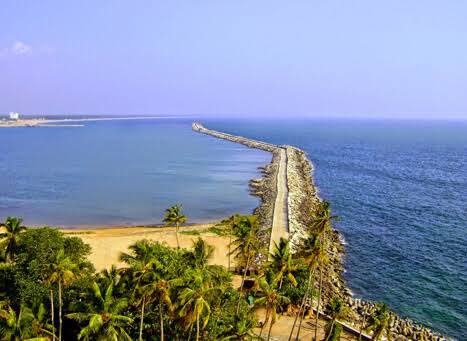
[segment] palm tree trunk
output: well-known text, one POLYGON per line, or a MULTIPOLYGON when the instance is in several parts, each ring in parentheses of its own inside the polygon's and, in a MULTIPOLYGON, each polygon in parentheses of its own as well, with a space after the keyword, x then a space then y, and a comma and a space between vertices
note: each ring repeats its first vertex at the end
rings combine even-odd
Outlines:
POLYGON ((266 310, 266 314, 265 319, 263 323, 260 331, 259 338, 261 341, 261 338, 263 330, 269 319, 269 314, 270 310, 268 307, 266 310))
POLYGON ((319 293, 316 313, 315 334, 315 340, 317 339, 317 335, 319 316, 319 308, 321 299, 322 291, 323 273, 322 266, 320 269, 320 276, 319 289, 319 293))
POLYGON ((177 248, 180 248, 179 241, 179 225, 177 222, 176 227, 176 236, 177 248))
POLYGON ((58 291, 59 297, 59 341, 63 340, 62 339, 62 298, 61 281, 58 281, 59 293, 58 291))
POLYGON ((228 255, 228 270, 230 273, 231 269, 231 250, 232 236, 232 232, 231 230, 233 229, 230 229, 229 238, 228 255))
POLYGON ((270 326, 269 326, 267 339, 268 341, 270 340, 270 336, 273 324, 273 319, 271 318, 270 326))
POLYGON ((197 311, 196 320, 197 327, 195 328, 197 328, 196 331, 197 335, 196 333, 196 341, 199 341, 199 333, 200 335, 199 331, 200 333, 199 328, 199 311, 197 311))
POLYGON ((139 332, 139 340, 141 341, 143 340, 142 336, 143 328, 144 318, 145 300, 145 296, 143 296, 142 306, 141 313, 140 327, 139 332))
MULTIPOLYGON (((309 276, 307 284, 307 288, 302 302, 302 308, 297 316, 297 317, 300 316, 300 320, 296 338, 297 341, 299 338, 300 333, 304 316, 305 312, 305 305, 308 298, 311 284, 311 281, 313 277, 314 269, 310 266, 309 276)), ((312 305, 313 304, 309 305, 312 306, 312 305)), ((295 321, 294 324, 295 326, 295 321)))
POLYGON ((55 341, 55 333, 54 316, 54 308, 53 293, 53 289, 51 289, 50 292, 51 311, 51 320, 53 329, 52 331, 53 335, 52 336, 52 340, 55 341))
POLYGON ((159 305, 160 324, 161 334, 161 341, 164 341, 164 333, 163 316, 162 311, 163 305, 162 307, 162 302, 160 302, 159 305))
POLYGON ((329 339, 332 334, 335 322, 334 318, 331 323, 331 326, 325 341, 328 341, 329 339))
POLYGON ((293 338, 292 337, 295 327, 296 323, 298 319, 298 316, 301 315, 301 312, 304 307, 304 302, 305 296, 304 296, 300 305, 299 310, 296 315, 289 335, 288 341, 289 341, 293 338))
MULTIPOLYGON (((246 266, 244 270, 244 273, 242 279, 240 290, 241 292, 243 289, 244 284, 246 277, 247 271, 249 267, 250 259, 251 255, 249 253, 247 260, 246 266)), ((241 298, 241 294, 240 293, 239 298, 237 305, 236 313, 238 314, 239 310, 240 302, 241 298)))
POLYGON ((282 287, 283 281, 283 277, 282 275, 280 282, 279 289, 283 288, 282 287))
POLYGON ((193 328, 193 325, 191 325, 189 334, 188 341, 192 340, 191 339, 192 332, 193 328))

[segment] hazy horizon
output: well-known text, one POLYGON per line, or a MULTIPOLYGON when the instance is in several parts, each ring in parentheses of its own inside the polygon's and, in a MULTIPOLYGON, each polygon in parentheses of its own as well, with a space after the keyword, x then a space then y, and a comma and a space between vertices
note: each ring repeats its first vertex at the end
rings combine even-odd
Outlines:
POLYGON ((26 115, 106 115, 226 117, 428 119, 467 119, 467 47, 465 43, 467 3, 430 1, 418 2, 394 1, 317 2, 313 1, 299 1, 285 4, 274 1, 264 1, 227 3, 215 1, 182 2, 108 1, 103 2, 83 1, 74 4, 57 1, 26 2, 2 1, 0 43, 0 90, 2 94, 0 114, 16 111, 26 115))

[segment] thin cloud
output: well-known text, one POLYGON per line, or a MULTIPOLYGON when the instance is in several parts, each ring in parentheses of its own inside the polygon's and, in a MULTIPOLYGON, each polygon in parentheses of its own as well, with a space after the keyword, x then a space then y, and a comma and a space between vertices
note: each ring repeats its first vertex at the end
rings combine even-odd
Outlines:
POLYGON ((11 49, 11 52, 16 55, 31 55, 32 53, 32 47, 29 45, 25 43, 20 41, 15 41, 17 42, 14 42, 10 49, 11 49))
POLYGON ((12 45, 1 50, 0 51, 0 56, 10 55, 21 56, 29 56, 33 54, 33 50, 32 46, 21 41, 16 41, 12 43, 12 45))

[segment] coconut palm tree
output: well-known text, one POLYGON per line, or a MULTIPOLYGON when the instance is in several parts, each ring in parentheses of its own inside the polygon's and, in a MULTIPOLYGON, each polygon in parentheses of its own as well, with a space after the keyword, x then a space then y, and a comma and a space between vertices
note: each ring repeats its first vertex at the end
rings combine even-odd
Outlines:
POLYGON ((129 253, 121 253, 120 260, 131 266, 125 270, 130 276, 134 288, 133 293, 134 297, 138 294, 142 295, 137 305, 141 305, 141 311, 139 335, 139 339, 142 340, 144 317, 147 298, 145 293, 141 290, 146 285, 151 282, 151 278, 154 270, 154 265, 158 262, 154 255, 153 245, 147 240, 138 241, 128 248, 133 252, 129 253))
POLYGON ((196 340, 199 340, 201 330, 205 328, 209 320, 211 312, 211 302, 213 299, 221 294, 221 289, 217 287, 213 287, 210 281, 206 280, 206 276, 202 270, 194 270, 188 271, 189 281, 188 286, 181 290, 178 296, 179 304, 180 308, 179 315, 185 322, 188 328, 192 328, 196 322, 196 340))
POLYGON ((204 269, 208 266, 208 262, 212 257, 215 248, 211 245, 207 244, 204 240, 199 237, 198 238, 193 244, 193 249, 191 253, 195 267, 200 269, 204 269))
POLYGON ((145 304, 150 304, 154 302, 158 302, 160 325, 160 340, 163 341, 164 339, 164 329, 163 312, 164 306, 167 307, 168 311, 171 312, 173 311, 173 307, 172 302, 170 296, 170 286, 169 281, 162 279, 159 274, 155 273, 151 273, 152 280, 147 284, 139 288, 142 297, 140 302, 142 307, 140 330, 140 334, 139 339, 143 341, 142 335, 144 312, 144 308, 145 304))
POLYGON ((283 305, 290 303, 290 299, 280 293, 275 285, 275 283, 271 285, 267 282, 265 278, 258 278, 257 281, 258 289, 257 293, 259 297, 256 299, 255 304, 256 307, 262 307, 266 309, 265 318, 260 331, 259 339, 260 339, 264 328, 270 319, 270 324, 269 326, 267 340, 269 340, 272 327, 275 324, 277 316, 277 310, 283 305))
POLYGON ((385 333, 388 339, 390 339, 390 332, 389 328, 390 316, 390 311, 388 307, 385 303, 381 303, 378 307, 375 313, 371 316, 369 320, 369 324, 366 329, 373 332, 372 340, 380 340, 385 333))
POLYGON ((178 204, 169 208, 165 211, 166 213, 164 218, 163 221, 168 226, 175 226, 176 230, 176 234, 177 248, 179 248, 179 226, 187 221, 187 217, 186 216, 182 214, 182 206, 178 204))
POLYGON ((336 328, 336 320, 344 318, 346 315, 348 310, 347 309, 339 298, 333 298, 329 304, 327 308, 327 314, 332 318, 327 324, 325 329, 326 331, 325 341, 336 340, 339 338, 339 334, 342 329, 340 328, 336 328))
MULTIPOLYGON (((235 247, 232 252, 239 261, 244 265, 240 291, 242 291, 250 265, 259 248, 259 240, 257 236, 258 228, 256 218, 253 216, 248 216, 241 219, 233 233, 236 238, 232 243, 235 247)), ((240 306, 241 295, 240 294, 237 306, 237 314, 240 306)))
POLYGON ((315 340, 317 339, 317 335, 318 325, 320 310, 320 306, 322 295, 323 284, 324 268, 329 260, 326 253, 326 241, 327 235, 331 230, 331 222, 340 220, 338 216, 333 216, 331 213, 331 207, 329 202, 323 201, 316 216, 312 225, 312 231, 318 235, 320 239, 319 257, 317 259, 320 273, 319 278, 319 287, 318 300, 316 309, 315 332, 315 340))
MULTIPOLYGON (((320 243, 320 239, 317 234, 310 233, 307 238, 302 241, 300 245, 298 254, 304 261, 307 265, 309 270, 308 279, 303 297, 300 305, 299 310, 296 315, 294 321, 288 340, 290 341, 292 337, 297 320, 300 318, 296 339, 298 339, 300 334, 301 327, 305 312, 305 306, 308 300, 310 294, 311 286, 312 279, 318 262, 324 255, 324 251, 320 243)), ((309 305, 312 306, 312 301, 309 305)))
MULTIPOLYGON (((58 284, 59 314, 59 341, 61 341, 62 337, 62 312, 63 308, 62 299, 62 287, 69 284, 78 278, 79 274, 79 269, 77 264, 75 263, 61 251, 57 254, 57 258, 51 265, 51 275, 47 278, 47 282, 51 284, 58 284)), ((51 305, 53 308, 53 293, 51 290, 51 305)), ((52 313, 52 322, 53 320, 53 311, 52 313)))
POLYGON ((106 269, 104 269, 98 274, 99 278, 103 280, 107 285, 111 283, 113 283, 115 287, 116 285, 117 287, 120 282, 121 278, 121 270, 119 270, 113 263, 110 268, 106 269))
POLYGON ((18 314, 9 306, 6 305, 6 302, 0 302, 0 334, 3 340, 10 340, 14 341, 25 340, 35 340, 39 341, 44 340, 49 340, 48 336, 52 336, 54 334, 50 331, 53 327, 44 322, 45 310, 44 305, 40 305, 38 313, 36 317, 31 309, 22 305, 18 314))
POLYGON ((114 286, 111 282, 103 291, 96 282, 93 281, 90 301, 96 303, 95 305, 91 304, 87 312, 78 312, 67 314, 68 318, 81 322, 86 322, 87 326, 83 327, 78 335, 79 340, 117 340, 132 341, 126 330, 134 320, 121 314, 124 309, 128 306, 127 298, 115 298, 113 292, 114 286))
POLYGON ((238 216, 236 214, 235 216, 231 216, 227 221, 229 230, 228 229, 229 235, 228 254, 228 271, 231 271, 231 253, 232 237, 233 231, 236 226, 236 224, 238 220, 238 216))
POLYGON ((274 241, 274 251, 271 255, 271 267, 276 274, 275 279, 276 282, 279 283, 279 289, 282 289, 283 281, 285 276, 293 286, 297 286, 297 280, 293 274, 298 268, 297 264, 295 264, 292 255, 290 248, 290 244, 288 240, 282 237, 281 237, 278 244, 274 241))
POLYGON ((11 262, 13 259, 16 252, 18 242, 20 233, 26 230, 27 228, 21 225, 22 219, 14 217, 7 217, 4 223, 0 225, 0 229, 4 229, 4 232, 0 233, 0 239, 5 239, 1 243, 2 249, 4 249, 4 255, 7 262, 11 262))
POLYGON ((235 340, 239 341, 243 341, 256 339, 255 335, 252 330, 256 326, 256 322, 254 319, 248 318, 245 316, 241 317, 237 316, 234 322, 233 329, 231 332, 232 335, 229 335, 221 339, 221 341, 235 340))

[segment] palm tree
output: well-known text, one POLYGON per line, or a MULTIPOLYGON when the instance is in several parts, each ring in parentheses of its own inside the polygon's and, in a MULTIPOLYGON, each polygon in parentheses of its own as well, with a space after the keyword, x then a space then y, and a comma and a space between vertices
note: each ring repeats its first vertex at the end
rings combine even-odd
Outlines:
POLYGON ((266 309, 265 318, 260 331, 259 339, 260 339, 264 328, 270 319, 271 320, 268 332, 267 340, 269 340, 272 327, 275 324, 277 316, 277 311, 279 307, 285 304, 289 304, 291 300, 287 297, 282 295, 276 288, 275 284, 271 285, 267 282, 265 278, 260 278, 256 281, 259 288, 258 292, 259 298, 256 299, 255 305, 258 307, 263 307, 266 309))
POLYGON ((232 250, 231 252, 232 241, 233 231, 238 228, 238 225, 241 218, 242 217, 237 214, 232 216, 227 220, 227 221, 229 229, 228 233, 229 233, 228 255, 228 271, 231 271, 231 260, 232 250))
POLYGON ((4 239, 1 244, 2 244, 2 248, 5 248, 5 255, 6 261, 11 262, 13 259, 16 252, 19 237, 20 233, 26 230, 27 228, 21 225, 22 219, 14 217, 7 217, 4 223, 0 225, 0 229, 4 229, 4 233, 0 233, 0 239, 4 239))
POLYGON ((370 317, 369 324, 367 330, 373 331, 373 335, 372 340, 380 340, 385 333, 388 339, 390 339, 390 332, 389 328, 390 316, 390 311, 388 307, 385 303, 381 303, 378 307, 374 315, 370 317))
POLYGON ((25 340, 35 340, 39 341, 44 340, 49 340, 49 336, 54 334, 48 329, 53 329, 53 327, 45 323, 44 324, 45 309, 42 304, 39 308, 38 316, 36 317, 31 309, 30 309, 22 305, 18 315, 10 306, 6 306, 6 302, 0 302, 0 335, 2 336, 2 340, 10 340, 14 341, 25 340))
POLYGON ((157 301, 159 305, 160 333, 160 340, 164 341, 164 334, 163 311, 164 305, 168 308, 169 312, 173 312, 173 307, 169 292, 169 282, 161 278, 159 274, 153 272, 152 275, 153 279, 147 284, 139 288, 142 295, 141 303, 142 305, 141 321, 140 330, 140 340, 143 340, 142 335, 142 330, 144 314, 144 308, 145 304, 149 304, 153 302, 157 301))
MULTIPOLYGON (((308 300, 309 295, 310 295, 312 279, 318 263, 322 262, 324 257, 326 256, 324 250, 323 246, 318 235, 313 233, 310 233, 307 238, 303 240, 300 246, 299 250, 299 254, 307 265, 309 270, 308 280, 303 298, 297 314, 295 318, 293 326, 289 336, 289 341, 291 340, 296 323, 298 318, 300 318, 296 339, 298 339, 300 335, 300 332, 305 312, 305 306, 308 300)), ((312 299, 309 305, 312 306, 312 299)), ((314 297, 311 295, 311 299, 314 297)))
POLYGON ((215 248, 211 245, 207 244, 204 240, 199 237, 198 237, 197 241, 193 243, 193 250, 191 253, 194 263, 195 267, 199 268, 200 269, 205 269, 208 264, 208 262, 212 257, 215 248))
POLYGON ((163 221, 168 226, 175 226, 176 230, 177 249, 178 247, 179 249, 179 226, 187 221, 187 217, 186 216, 182 214, 182 206, 178 204, 166 209, 166 213, 164 218, 163 221))
POLYGON ((317 234, 321 239, 320 257, 318 262, 320 274, 319 279, 319 289, 318 300, 316 309, 315 332, 315 339, 317 339, 317 335, 318 325, 320 310, 320 306, 322 294, 323 284, 324 267, 328 260, 326 253, 326 239, 327 233, 331 231, 331 221, 336 221, 340 218, 331 214, 331 207, 329 202, 323 201, 315 218, 312 227, 312 231, 317 234))
POLYGON ((185 322, 190 330, 196 322, 196 340, 199 341, 201 330, 205 328, 209 320, 211 312, 211 305, 210 301, 215 297, 221 295, 221 289, 217 287, 213 287, 210 281, 206 280, 206 276, 202 270, 194 270, 187 273, 190 278, 188 286, 181 290, 178 296, 180 308, 179 315, 185 322), (204 323, 200 326, 201 320, 204 323))
MULTIPOLYGON (((51 273, 47 280, 48 283, 54 284, 54 283, 58 284, 59 311, 59 341, 61 341, 62 337, 62 286, 66 286, 78 278, 79 269, 77 264, 72 261, 69 257, 65 256, 64 252, 60 251, 57 256, 56 260, 51 266, 51 273)), ((53 292, 51 290, 51 305, 53 310, 53 292)), ((52 312, 52 322, 53 320, 53 311, 52 312)))
POLYGON ((296 264, 294 264, 290 248, 290 244, 288 240, 282 237, 281 236, 279 243, 274 242, 274 251, 271 255, 272 260, 271 263, 271 267, 276 273, 275 281, 279 283, 279 289, 283 289, 282 288, 284 277, 288 279, 293 286, 297 286, 297 280, 293 274, 298 268, 296 264))
POLYGON ((255 327, 256 321, 253 319, 248 318, 245 316, 240 316, 242 317, 237 316, 234 322, 233 329, 230 333, 233 335, 229 335, 221 339, 221 341, 227 341, 232 340, 243 341, 256 339, 255 334, 251 331, 255 327))
POLYGON ((326 332, 325 341, 337 340, 341 331, 341 328, 336 328, 335 325, 337 319, 342 319, 347 314, 347 310, 342 301, 337 298, 333 298, 329 304, 327 312, 331 319, 326 326, 326 332))
MULTIPOLYGON (((134 285, 134 290, 133 294, 135 295, 138 290, 141 292, 141 290, 145 285, 151 281, 151 275, 153 274, 154 266, 158 261, 154 256, 153 246, 148 240, 137 241, 137 242, 129 247, 132 252, 131 254, 125 253, 121 253, 120 260, 131 266, 127 269, 130 274, 132 282, 134 285)), ((139 335, 139 340, 142 340, 142 336, 146 301, 146 293, 143 292, 139 304, 141 304, 141 311, 139 335)))
POLYGON ((78 335, 78 339, 91 340, 118 340, 131 341, 131 338, 125 330, 134 320, 121 314, 124 309, 128 306, 127 298, 115 298, 113 294, 114 285, 111 282, 106 288, 103 296, 101 289, 97 283, 93 282, 92 286, 91 301, 98 303, 95 305, 89 305, 89 312, 78 312, 67 314, 68 318, 81 322, 87 322, 87 326, 83 327, 78 335))
MULTIPOLYGON (((253 215, 252 217, 243 217, 239 222, 234 232, 236 239, 231 243, 236 246, 232 252, 236 258, 243 261, 246 259, 243 270, 243 274, 240 289, 242 291, 250 264, 259 248, 259 240, 257 236, 257 224, 256 219, 253 215)), ((241 296, 240 294, 237 306, 237 313, 238 313, 240 305, 241 296)))
POLYGON ((103 280, 108 284, 112 283, 115 285, 113 286, 118 286, 119 283, 121 278, 121 270, 119 270, 113 263, 110 268, 102 270, 99 274, 99 278, 103 280))

